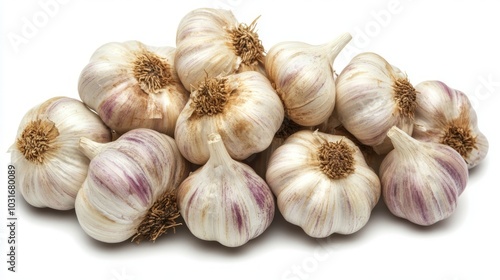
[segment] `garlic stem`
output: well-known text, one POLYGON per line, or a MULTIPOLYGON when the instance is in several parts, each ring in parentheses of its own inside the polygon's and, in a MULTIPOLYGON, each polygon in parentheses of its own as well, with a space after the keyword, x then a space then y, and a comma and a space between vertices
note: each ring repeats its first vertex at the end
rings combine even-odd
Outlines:
POLYGON ((90 159, 92 160, 106 145, 105 143, 99 143, 85 137, 81 137, 79 143, 79 147, 82 153, 90 159))
POLYGON ((390 138, 393 145, 396 150, 406 150, 415 151, 420 149, 420 145, 418 141, 414 139, 409 135, 402 130, 397 127, 398 126, 392 126, 387 133, 387 137, 389 137, 390 138))
POLYGON ((209 152, 210 156, 208 162, 214 166, 224 165, 225 164, 232 159, 227 151, 219 133, 212 133, 208 135, 208 144, 209 152))
POLYGON ((352 39, 352 35, 350 33, 346 32, 339 36, 337 38, 323 46, 327 55, 329 60, 333 62, 338 55, 347 44, 352 39))

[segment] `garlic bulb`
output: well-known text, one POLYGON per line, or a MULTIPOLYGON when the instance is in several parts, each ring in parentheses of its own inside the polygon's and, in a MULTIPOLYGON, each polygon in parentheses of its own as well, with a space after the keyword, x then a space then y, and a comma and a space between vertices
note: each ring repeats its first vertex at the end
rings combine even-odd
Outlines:
POLYGON ((382 185, 383 198, 389 210, 396 216, 403 218, 420 225, 431 225, 450 216, 456 208, 459 195, 464 191, 468 178, 468 170, 465 162, 458 152, 446 145, 435 143, 418 141, 397 127, 393 127, 387 133, 394 146, 394 150, 388 153, 382 163, 379 171, 382 185))
POLYGON ((189 171, 187 163, 179 153, 174 140, 170 137, 150 129, 141 128, 130 131, 122 135, 115 141, 101 145, 86 138, 81 139, 80 148, 91 160, 87 177, 77 196, 75 207, 78 220, 84 231, 90 236, 100 241, 110 243, 118 243, 133 237, 138 240, 146 238, 154 240, 169 228, 179 224, 174 220, 179 216, 175 193, 181 181, 187 177, 189 171))
POLYGON ((415 125, 412 136, 417 139, 427 141, 445 144, 453 148, 462 155, 469 169, 477 165, 485 158, 489 148, 488 140, 478 127, 476 112, 472 107, 468 98, 463 92, 449 87, 441 81, 425 81, 416 85, 415 89, 420 93, 418 101, 419 106, 417 107, 415 115, 415 125))
POLYGON ((154 48, 137 41, 129 41, 121 43, 115 42, 105 44, 97 49, 81 73, 78 86, 79 93, 82 101, 96 112, 109 127, 121 134, 135 128, 149 128, 173 136, 176 121, 180 112, 189 98, 189 94, 178 79, 174 64, 175 48, 169 47, 154 48))
POLYGON ((176 38, 176 53, 175 58, 177 71, 184 87, 190 90, 197 87, 207 78, 223 76, 250 70, 264 72, 262 64, 264 53, 264 49, 258 35, 255 30, 256 20, 249 25, 238 22, 231 11, 227 10, 207 8, 200 8, 191 11, 183 17, 178 26, 176 38))
POLYGON ((54 97, 30 109, 24 116, 20 123, 15 142, 10 149, 11 155, 11 162, 17 169, 17 184, 25 200, 31 205, 37 207, 47 207, 59 210, 73 209, 76 196, 86 176, 89 162, 86 156, 79 151, 78 146, 79 138, 85 136, 97 142, 109 142, 111 138, 111 132, 102 122, 97 115, 88 109, 81 101, 67 97, 54 97))
POLYGON ((240 246, 257 237, 265 231, 272 222, 275 211, 274 197, 265 181, 261 178, 248 166, 232 159, 225 148, 221 135, 212 132, 208 137, 208 145, 210 152, 210 157, 207 163, 191 174, 180 186, 178 192, 178 203, 181 214, 191 232, 197 237, 204 240, 217 241, 225 246, 232 247, 240 246))
POLYGON ((316 131, 302 130, 288 137, 283 145, 272 154, 266 175, 266 180, 277 198, 278 208, 285 219, 289 222, 299 226, 311 237, 320 238, 326 237, 336 232, 343 234, 351 234, 362 228, 368 221, 372 210, 379 200, 381 190, 378 177, 367 165, 360 150, 346 137, 327 134, 316 131))
POLYGON ((392 149, 391 141, 386 137, 387 132, 392 126, 396 126, 411 135, 413 128, 414 116, 417 105, 417 92, 409 81, 407 75, 394 66, 389 64, 384 58, 374 53, 361 53, 354 57, 339 75, 336 81, 337 92, 336 107, 338 118, 345 128, 357 138, 363 144, 374 147, 375 151, 380 154, 385 154, 392 149))
POLYGON ((278 93, 283 101, 287 116, 299 125, 308 126, 318 125, 328 119, 334 109, 336 92, 334 78, 333 62, 345 45, 350 41, 352 37, 348 32, 341 35, 331 42, 321 45, 311 45, 301 42, 282 42, 272 46, 265 56, 265 68, 269 78, 275 86, 278 93))
POLYGON ((198 89, 192 92, 189 100, 179 116, 175 130, 175 139, 182 155, 191 162, 197 164, 203 164, 209 159, 209 151, 207 143, 207 135, 216 130, 220 134, 230 155, 235 159, 242 160, 267 148, 270 144, 274 135, 279 129, 284 118, 284 110, 281 101, 266 77, 256 71, 247 71, 229 76, 208 79, 200 85, 198 89))

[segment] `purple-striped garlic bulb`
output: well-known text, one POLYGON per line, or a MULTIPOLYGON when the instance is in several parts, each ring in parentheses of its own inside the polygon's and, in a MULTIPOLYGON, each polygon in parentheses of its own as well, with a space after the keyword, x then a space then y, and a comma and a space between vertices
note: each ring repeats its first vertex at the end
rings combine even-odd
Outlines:
POLYGON ((209 160, 201 167, 192 173, 180 186, 178 192, 178 203, 180 212, 192 234, 201 240, 216 241, 227 247, 238 247, 259 236, 268 228, 274 218, 275 210, 275 204, 273 195, 265 181, 254 172, 252 168, 245 164, 232 159, 226 149, 220 135, 212 132, 208 137, 208 144, 210 155, 209 160))
POLYGON ((468 179, 468 168, 460 154, 447 145, 416 140, 400 129, 394 126, 388 131, 387 136, 391 139, 394 149, 386 155, 379 170, 382 187, 382 196, 388 208, 394 215, 408 220, 419 225, 428 226, 447 218, 455 211, 459 197, 465 189, 468 179))
POLYGON ((430 141, 447 145, 455 149, 463 157, 467 164, 468 168, 472 168, 479 164, 486 156, 489 148, 488 140, 478 127, 477 115, 466 94, 458 90, 451 88, 444 83, 439 81, 425 81, 416 85, 415 89, 420 93, 417 100, 418 104, 415 114, 415 124, 412 136, 416 139, 426 141, 430 141))
POLYGON ((281 146, 276 149, 270 158, 266 175, 266 179, 271 189, 277 198, 278 208, 285 219, 292 224, 300 226, 307 235, 316 238, 324 238, 334 233, 351 234, 359 230, 366 225, 373 209, 379 200, 381 191, 380 182, 376 173, 367 165, 359 148, 350 140, 346 137, 307 130, 301 130, 289 136, 281 146))
POLYGON ((189 92, 184 88, 177 75, 174 63, 175 47, 156 47, 148 46, 138 41, 127 41, 125 42, 111 42, 103 45, 96 50, 91 57, 89 62, 81 72, 78 84, 79 96, 86 105, 96 111, 106 125, 120 134, 136 128, 147 128, 155 130, 173 137, 176 121, 181 111, 189 98, 189 92))
POLYGON ((80 142, 81 149, 91 160, 87 177, 76 198, 75 208, 78 220, 81 226, 86 233, 97 240, 108 243, 116 243, 124 241, 132 237, 139 242, 144 239, 155 240, 169 228, 179 225, 176 221, 180 214, 177 207, 176 198, 177 187, 187 176, 189 171, 187 162, 180 154, 173 138, 150 129, 141 128, 132 130, 122 135, 115 141, 104 144, 94 142, 86 138, 82 138, 80 142))
POLYGON ((335 75, 333 64, 336 58, 341 51, 348 43, 352 39, 352 35, 348 33, 343 33, 332 41, 319 45, 311 45, 305 42, 291 41, 280 42, 271 47, 267 53, 265 59, 265 67, 267 75, 274 85, 284 105, 287 117, 297 124, 304 126, 313 126, 318 125, 327 120, 334 110, 336 96, 335 75))
POLYGON ((392 148, 391 142, 386 136, 387 132, 392 126, 396 126, 411 135, 413 129, 414 116, 417 105, 417 92, 408 79, 407 75, 397 67, 392 65, 378 54, 367 52, 356 55, 342 71, 335 82, 337 91, 335 112, 342 125, 364 145, 372 146, 378 154, 387 154, 392 148))

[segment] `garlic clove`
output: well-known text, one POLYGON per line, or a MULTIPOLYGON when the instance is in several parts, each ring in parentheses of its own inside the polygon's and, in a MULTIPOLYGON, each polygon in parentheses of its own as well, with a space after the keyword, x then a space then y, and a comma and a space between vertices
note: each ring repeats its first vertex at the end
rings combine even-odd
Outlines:
POLYGON ((417 106, 417 92, 408 79, 407 75, 398 68, 390 64, 384 58, 377 54, 368 52, 359 54, 352 59, 339 75, 336 81, 337 94, 336 99, 336 110, 339 120, 346 129, 365 145, 372 146, 378 154, 386 154, 392 149, 392 145, 386 135, 388 130, 393 126, 397 126, 410 135, 413 129, 415 111, 417 106))
POLYGON ((207 135, 212 131, 218 131, 221 135, 229 153, 234 159, 242 160, 267 148, 270 144, 274 135, 278 130, 284 118, 284 110, 281 101, 266 77, 256 71, 248 71, 223 77, 207 79, 197 90, 192 92, 189 100, 179 116, 175 130, 175 139, 182 155, 191 162, 197 164, 203 164, 209 159, 209 151, 207 143, 207 135))
POLYGON ((274 85, 280 97, 283 101, 287 116, 299 125, 308 126, 312 126, 317 125, 325 121, 331 114, 335 105, 335 91, 334 72, 332 64, 337 56, 347 43, 351 40, 352 36, 348 33, 344 33, 331 42, 321 45, 316 46, 301 42, 281 42, 271 47, 267 53, 265 59, 265 68, 269 78, 274 85))
POLYGON ((350 140, 342 136, 326 134, 316 131, 302 130, 293 134, 286 139, 284 144, 275 150, 270 159, 266 175, 266 180, 277 198, 278 207, 282 215, 288 222, 300 226, 310 237, 321 238, 326 237, 334 233, 351 234, 361 229, 368 221, 372 210, 379 200, 381 190, 379 179, 372 169, 367 165, 359 148, 350 140))
POLYGON ((387 133, 394 146, 394 150, 387 154, 380 167, 380 177, 382 185, 383 198, 388 208, 394 215, 408 220, 416 224, 426 226, 436 223, 451 216, 457 206, 458 198, 465 188, 468 180, 468 169, 465 162, 458 152, 446 145, 430 142, 424 142, 414 139, 397 127, 393 127, 387 133))
POLYGON ((176 38, 176 53, 175 58, 177 71, 184 87, 189 90, 197 88, 205 79, 228 75, 245 71, 257 71, 263 73, 263 65, 264 49, 258 35, 255 30, 257 18, 249 25, 239 23, 230 10, 207 8, 199 8, 191 11, 182 18, 178 26, 176 38))
POLYGON ((189 98, 189 93, 182 85, 175 70, 174 60, 175 48, 169 47, 151 47, 137 41, 107 43, 98 48, 91 57, 89 63, 85 66, 80 75, 78 87, 80 97, 84 103, 97 112, 104 122, 112 129, 121 134, 135 128, 149 128, 173 136, 176 121, 179 114, 189 98))
POLYGON ((189 175, 187 179, 183 181, 178 190, 178 203, 181 215, 192 233, 198 238, 209 241, 216 241, 225 246, 232 247, 241 246, 262 234, 269 226, 273 219, 275 210, 274 197, 265 181, 261 178, 247 165, 234 160, 230 156, 225 147, 221 135, 212 132, 208 137, 208 146, 210 150, 210 157, 207 163, 189 175))
POLYGON ((148 129, 141 128, 132 130, 120 136, 116 141, 104 144, 96 143, 86 138, 82 138, 80 142, 80 149, 91 158, 88 174, 76 198, 75 207, 78 220, 82 228, 88 235, 97 240, 109 243, 118 243, 133 237, 139 241, 146 238, 154 240, 169 228, 178 225, 175 220, 179 215, 176 203, 175 191, 180 184, 188 175, 189 170, 187 162, 180 154, 173 139, 167 135, 148 129))
POLYGON ((90 110, 80 101, 72 98, 59 96, 49 99, 29 110, 24 116, 20 123, 15 142, 9 150, 11 154, 11 163, 17 168, 18 180, 17 185, 25 200, 31 205, 37 207, 47 207, 59 210, 66 210, 73 209, 76 196, 84 180, 88 170, 89 160, 78 150, 78 142, 80 137, 85 136, 97 142, 111 142, 111 133, 97 115, 90 110))
POLYGON ((412 136, 419 140, 435 142, 447 145, 455 149, 464 159, 467 163, 468 168, 472 168, 479 164, 486 156, 489 148, 488 140, 478 127, 477 115, 466 94, 458 90, 451 88, 441 81, 425 81, 416 85, 416 90, 420 93, 418 101, 419 105, 416 110, 414 130, 412 136))

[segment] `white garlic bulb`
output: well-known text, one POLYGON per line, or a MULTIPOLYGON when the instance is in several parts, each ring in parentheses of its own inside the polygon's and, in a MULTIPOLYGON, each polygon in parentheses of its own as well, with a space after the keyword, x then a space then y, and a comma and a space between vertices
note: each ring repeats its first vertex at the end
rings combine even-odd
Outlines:
POLYGON ((379 179, 372 169, 366 164, 362 154, 358 147, 345 137, 327 134, 316 131, 303 130, 293 134, 286 139, 284 144, 272 154, 266 175, 266 180, 277 198, 278 208, 285 219, 289 222, 299 226, 311 237, 320 238, 326 237, 334 233, 351 234, 361 229, 368 221, 372 210, 379 200, 381 189, 379 179))
POLYGON ((258 72, 252 71, 247 71, 241 73, 220 77, 207 79, 191 95, 189 100, 179 116, 175 130, 175 139, 182 155, 191 162, 197 164, 203 164, 209 159, 209 151, 207 143, 207 135, 216 130, 220 134, 230 155, 235 159, 242 160, 253 154, 264 150, 269 146, 275 134, 279 129, 284 118, 284 110, 281 101, 267 78, 258 72))
POLYGON ((30 109, 24 116, 20 123, 15 142, 10 149, 11 155, 11 162, 17 169, 17 184, 25 200, 31 205, 37 207, 47 207, 59 210, 73 209, 76 195, 86 177, 89 161, 87 157, 79 151, 78 146, 80 137, 84 136, 97 142, 109 142, 111 138, 111 132, 103 123, 96 114, 87 108, 81 101, 67 97, 54 97, 30 109))
POLYGON ((75 207, 78 220, 84 231, 93 238, 100 241, 110 243, 118 243, 133 237, 138 240, 147 239, 154 240, 169 228, 179 224, 174 220, 179 216, 175 194, 179 185, 187 176, 189 171, 187 162, 180 154, 173 139, 166 135, 150 129, 140 128, 125 133, 112 143, 100 144, 83 137, 80 143, 81 149, 91 160, 87 177, 77 196, 75 207))
POLYGON ((442 82, 438 81, 425 81, 416 85, 415 89, 420 93, 418 99, 418 105, 415 115, 415 125, 412 136, 418 140, 429 141, 445 144, 453 148, 462 155, 467 164, 468 168, 472 168, 479 164, 486 156, 489 148, 489 144, 487 139, 483 133, 479 130, 476 113, 465 93, 455 89, 451 88, 442 82))
POLYGON ((468 169, 465 162, 458 152, 446 145, 430 142, 425 142, 414 139, 397 127, 393 127, 388 132, 388 136, 394 145, 394 149, 386 155, 380 167, 380 177, 382 185, 382 193, 384 201, 388 208, 394 215, 408 220, 416 224, 427 226, 449 217, 456 210, 458 198, 465 188, 468 180, 468 169))
POLYGON ((190 90, 197 87, 206 79, 250 70, 264 72, 262 64, 264 53, 264 49, 258 35, 255 30, 256 20, 249 25, 238 22, 230 10, 206 8, 200 8, 191 11, 182 18, 178 26, 176 38, 176 53, 175 58, 177 71, 184 87, 190 90))
POLYGON ((189 94, 178 79, 174 64, 175 47, 151 47, 137 41, 128 41, 122 43, 116 42, 108 43, 98 48, 91 57, 89 62, 81 72, 78 87, 80 97, 84 103, 94 110, 109 127, 121 134, 135 128, 149 128, 173 136, 176 121, 179 114, 189 98, 189 94))
POLYGON ((218 242, 225 246, 232 247, 241 246, 262 234, 270 225, 274 217, 275 207, 273 194, 264 180, 260 177, 247 165, 232 159, 225 148, 221 135, 212 132, 208 137, 208 145, 210 152, 210 157, 207 163, 191 174, 180 186, 178 192, 178 203, 181 214, 191 232, 200 239, 218 242))
POLYGON ((312 45, 302 42, 281 42, 271 47, 267 53, 265 59, 265 67, 268 77, 275 86, 276 90, 283 101, 287 116, 299 125, 308 126, 318 125, 328 119, 334 109, 336 92, 334 78, 333 62, 345 45, 350 41, 352 37, 348 32, 341 35, 331 42, 321 45, 312 45))
POLYGON ((336 99, 336 110, 338 118, 345 128, 357 138, 363 144, 374 147, 377 153, 385 154, 392 149, 391 141, 386 137, 387 132, 392 126, 396 126, 411 135, 413 128, 415 110, 417 106, 417 92, 409 81, 406 74, 387 62, 383 57, 374 53, 361 53, 354 57, 339 75, 336 81, 337 92, 336 99))

